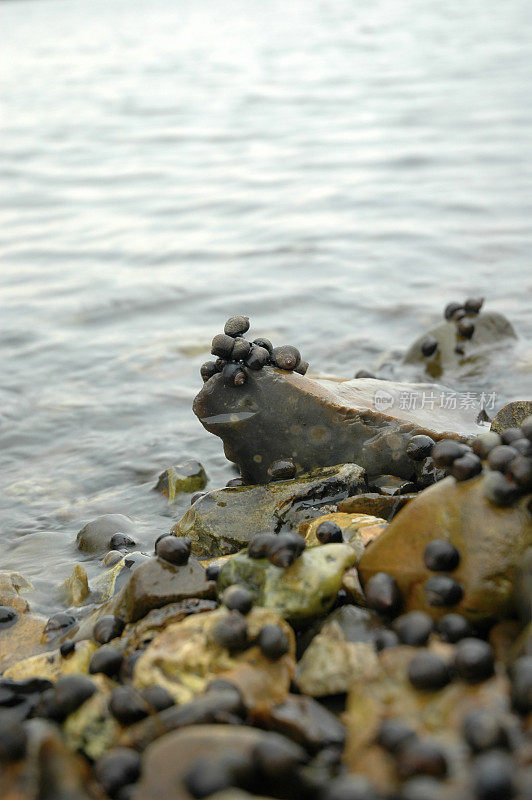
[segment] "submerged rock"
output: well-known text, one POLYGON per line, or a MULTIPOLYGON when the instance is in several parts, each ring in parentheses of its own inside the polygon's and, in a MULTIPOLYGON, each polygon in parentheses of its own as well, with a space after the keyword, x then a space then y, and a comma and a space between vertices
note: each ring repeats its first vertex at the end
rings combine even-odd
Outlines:
POLYGON ((231 618, 233 613, 223 607, 214 611, 189 617, 181 621, 170 625, 157 636, 135 664, 134 682, 137 687, 142 688, 157 685, 166 689, 178 704, 186 703, 205 690, 210 681, 216 678, 222 678, 237 686, 247 707, 258 710, 283 701, 288 692, 294 669, 295 638, 291 628, 273 612, 263 608, 255 607, 245 616, 247 642, 235 651, 231 651, 217 641, 218 624, 231 618), (287 637, 289 652, 274 661, 265 657, 255 642, 264 626, 271 624, 279 625, 287 637))
POLYGON ((207 483, 207 476, 203 467, 197 460, 188 460, 186 462, 169 467, 159 475, 158 481, 154 489, 168 497, 169 503, 173 503, 177 495, 183 493, 192 493, 203 489, 207 483))
POLYGON ((367 548, 359 563, 358 570, 364 586, 375 573, 387 573, 395 578, 406 610, 421 609, 437 618, 450 611, 462 614, 472 621, 503 618, 513 613, 515 606, 515 581, 524 551, 532 544, 532 516, 527 507, 529 499, 525 496, 506 509, 491 503, 484 494, 484 483, 493 473, 488 472, 461 483, 450 477, 424 491, 396 516, 382 536, 367 548), (459 564, 455 570, 437 579, 440 583, 452 581, 462 589, 463 596, 447 606, 430 604, 434 601, 430 590, 438 575, 426 568, 423 557, 427 545, 434 540, 449 542, 459 551, 459 564))
POLYGON ((478 369, 482 359, 486 359, 494 348, 510 344, 517 337, 512 325, 504 316, 496 312, 482 313, 468 312, 464 311, 460 319, 453 317, 442 322, 425 333, 411 345, 404 358, 405 363, 422 365, 427 373, 434 378, 438 378, 445 372, 473 368, 478 369), (426 346, 428 341, 432 342, 430 348, 426 346))
POLYGON ((89 598, 90 592, 86 570, 80 564, 76 564, 72 573, 63 583, 58 590, 62 596, 63 600, 67 606, 80 606, 89 598))
POLYGON ((86 524, 78 533, 76 541, 79 550, 97 554, 101 554, 110 549, 110 542, 111 538, 114 534, 121 533, 128 535, 129 537, 134 536, 136 528, 133 522, 130 518, 120 514, 108 514, 99 517, 86 524))
POLYGON ((293 564, 285 569, 271 564, 269 560, 264 558, 259 559, 249 558, 246 552, 241 552, 229 559, 222 568, 217 584, 217 589, 220 594, 230 585, 241 584, 251 591, 258 605, 268 608, 295 624, 326 613, 332 606, 341 587, 344 572, 357 561, 357 552, 349 544, 329 544, 305 550, 293 564))
POLYGON ((435 439, 446 437, 464 438, 479 432, 475 411, 470 409, 443 409, 438 406, 420 408, 422 397, 439 396, 443 388, 432 384, 397 383, 367 378, 348 380, 332 378, 314 379, 295 373, 265 367, 257 372, 246 370, 247 380, 244 386, 229 386, 218 373, 208 379, 194 401, 193 409, 206 429, 222 438, 226 457, 237 464, 245 481, 251 483, 264 483, 270 480, 268 470, 275 461, 292 459, 298 473, 341 463, 357 463, 372 475, 388 473, 410 480, 423 471, 423 467, 407 455, 406 448, 412 435, 425 434, 435 439), (418 395, 417 410, 407 399, 413 395, 418 395))
POLYGON ((0 574, 0 605, 14 609, 18 613, 25 613, 29 608, 29 604, 24 598, 20 596, 22 592, 30 590, 34 588, 32 584, 28 580, 18 573, 14 572, 4 572, 3 570, 0 574))
POLYGON ((236 552, 246 546, 256 534, 278 531, 289 517, 311 515, 312 509, 328 503, 337 501, 362 490, 365 486, 365 472, 355 464, 342 464, 313 472, 295 479, 274 482, 267 485, 256 485, 228 488, 208 493, 197 500, 174 527, 173 531, 176 535, 187 537, 192 541, 192 550, 196 555, 214 557, 236 552))

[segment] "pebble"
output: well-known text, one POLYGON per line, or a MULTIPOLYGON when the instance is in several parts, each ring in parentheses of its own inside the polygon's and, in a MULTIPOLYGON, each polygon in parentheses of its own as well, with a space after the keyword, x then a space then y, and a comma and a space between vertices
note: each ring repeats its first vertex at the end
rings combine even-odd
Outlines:
POLYGON ((200 368, 200 374, 204 382, 208 381, 212 377, 218 372, 215 362, 211 361, 206 361, 208 362, 204 362, 200 368))
POLYGON ((508 428, 502 431, 500 435, 502 440, 505 445, 510 445, 515 441, 522 438, 523 436, 521 429, 517 427, 511 427, 513 428, 508 428))
POLYGON ((407 724, 400 719, 394 718, 390 718, 382 720, 377 736, 377 743, 391 753, 396 754, 407 742, 417 738, 415 731, 407 724))
POLYGON ((273 660, 277 660, 290 651, 288 638, 280 626, 273 624, 268 624, 263 626, 259 634, 257 641, 262 653, 269 659, 273 660))
POLYGON ((77 674, 73 674, 60 677, 53 687, 44 692, 42 698, 43 706, 51 717, 57 721, 62 721, 75 711, 96 692, 96 686, 91 679, 83 675, 77 674))
POLYGON ((156 555, 164 560, 177 566, 183 566, 187 564, 190 557, 191 547, 191 543, 190 539, 176 536, 169 534, 158 541, 155 548, 156 555))
POLYGON ((470 298, 465 301, 464 308, 469 313, 478 314, 484 302, 484 298, 470 298))
POLYGON ((418 775, 426 775, 438 778, 442 778, 446 776, 448 769, 447 760, 444 752, 438 744, 427 739, 415 739, 406 743, 404 747, 399 752, 397 760, 397 767, 400 777, 405 778, 409 778, 418 775))
POLYGON ((511 698, 513 706, 520 714, 529 714, 532 710, 532 655, 525 655, 516 660, 512 666, 510 671, 511 687, 511 698))
POLYGON ((373 639, 376 651, 380 652, 385 649, 396 647, 400 644, 399 636, 394 631, 387 629, 383 629, 376 632, 373 639))
POLYGON ((224 333, 229 336, 234 337, 241 336, 249 330, 250 324, 249 317, 242 315, 234 315, 227 320, 224 327, 224 333))
POLYGON ((106 644, 113 639, 121 635, 124 629, 125 625, 124 621, 121 618, 114 615, 106 615, 98 619, 93 628, 93 638, 100 644, 106 644))
POLYGON ((497 716, 493 711, 487 708, 481 708, 469 712, 462 720, 463 735, 465 740, 473 752, 477 753, 507 745, 507 738, 506 733, 497 716))
POLYGON ((60 653, 62 658, 66 658, 75 652, 76 647, 76 643, 71 640, 62 643, 60 647, 60 653))
POLYGON ((252 347, 251 343, 247 339, 240 337, 236 337, 234 341, 233 347, 231 353, 231 361, 242 361, 246 359, 249 355, 251 351, 252 347))
POLYGON ((268 469, 268 475, 272 481, 286 480, 294 478, 296 473, 296 464, 290 459, 280 459, 273 462, 268 469))
POLYGON ((467 619, 461 615, 453 613, 442 616, 437 625, 437 631, 444 642, 455 643, 466 637, 470 637, 472 633, 471 627, 467 619))
POLYGON ((486 459, 491 451, 502 443, 501 437, 497 433, 490 431, 477 436, 472 445, 473 452, 482 459, 486 459))
POLYGON ((25 757, 27 744, 27 736, 20 722, 8 712, 3 712, 0 718, 0 763, 12 762, 17 761, 25 757))
POLYGON ((523 437, 523 438, 516 440, 512 442, 511 446, 515 449, 522 455, 532 457, 532 443, 527 438, 523 437))
POLYGON ((135 547, 136 543, 131 537, 124 533, 120 532, 113 534, 109 542, 109 546, 110 550, 119 550, 122 548, 135 547))
POLYGON ((123 658, 122 654, 116 647, 109 645, 104 645, 97 650, 91 658, 89 665, 89 674, 103 673, 109 677, 115 677, 119 673, 123 658))
POLYGON ((474 333, 475 329, 474 323, 467 319, 463 319, 458 322, 457 329, 458 333, 462 338, 467 339, 471 339, 474 333))
POLYGON ((114 718, 122 725, 128 726, 133 724, 148 716, 148 709, 142 697, 134 690, 130 687, 123 686, 119 686, 112 693, 109 702, 109 709, 114 718))
POLYGON ((532 459, 519 455, 510 464, 509 474, 517 486, 525 492, 532 492, 532 459))
POLYGON ((493 471, 484 477, 483 492, 484 496, 491 502, 498 506, 505 507, 512 505, 518 500, 522 493, 520 488, 512 481, 507 479, 504 475, 497 471, 493 471))
POLYGON ((411 437, 406 447, 406 454, 414 461, 419 462, 429 457, 435 444, 434 440, 428 435, 419 434, 411 437))
POLYGON ((9 627, 14 624, 17 619, 18 615, 16 611, 12 608, 5 606, 0 605, 0 627, 5 628, 9 627))
POLYGON ((440 657, 433 653, 426 651, 414 657, 410 663, 408 670, 408 677, 413 686, 418 690, 432 691, 440 689, 447 685, 450 681, 450 673, 448 667, 440 657))
POLYGON ((421 352, 424 357, 429 357, 435 353, 438 348, 438 340, 431 336, 427 336, 421 344, 421 352))
POLYGON ((284 345, 273 349, 272 358, 275 364, 279 369, 291 371, 297 368, 301 360, 301 356, 298 349, 290 345, 284 345))
POLYGON ((231 611, 228 615, 219 620, 214 627, 213 632, 213 638, 219 646, 224 647, 231 652, 236 652, 243 651, 249 646, 247 624, 244 616, 237 611, 231 611))
POLYGON ((451 475, 458 481, 463 481, 468 480, 478 475, 482 470, 482 461, 478 456, 471 452, 467 452, 462 456, 454 460, 449 470, 451 475))
POLYGON ((490 452, 488 456, 488 464, 491 469, 504 473, 508 471, 511 463, 520 453, 514 448, 506 444, 505 444, 494 447, 490 452))
POLYGON ((228 360, 230 359, 234 343, 233 337, 226 334, 218 334, 212 339, 211 353, 216 356, 228 360))
POLYGON ((102 565, 106 567, 111 567, 116 565, 125 555, 119 551, 115 550, 109 550, 105 555, 102 560, 102 565))
POLYGON ((393 624, 393 628, 398 635, 401 643, 412 646, 422 646, 427 642, 433 628, 433 622, 429 615, 421 611, 412 611, 396 618, 393 624))
POLYGON ((217 581, 220 574, 222 568, 221 565, 215 564, 211 564, 207 566, 205 571, 207 579, 217 581))
POLYGON ((43 632, 46 636, 49 639, 62 634, 65 631, 76 624, 76 619, 73 615, 66 612, 58 612, 48 619, 43 632))
POLYGON ((452 319, 458 311, 462 311, 464 307, 462 304, 455 302, 451 302, 444 308, 444 318, 448 320, 452 319))
POLYGON ((226 488, 232 488, 239 487, 245 485, 244 481, 241 477, 237 477, 237 478, 230 479, 226 484, 226 488))
POLYGON ((277 539, 277 535, 275 534, 265 533, 256 535, 251 541, 248 547, 248 557, 255 559, 258 559, 267 557, 269 550, 275 543, 277 539))
POLYGON ((190 504, 191 506, 198 500, 205 496, 208 493, 199 491, 193 494, 192 495, 190 499, 190 504))
POLYGON ((140 776, 141 770, 141 755, 129 748, 114 748, 107 752, 96 761, 95 766, 95 773, 96 777, 108 795, 115 800, 121 788, 128 785, 136 782, 140 776))
POLYGON ((270 357, 269 351, 264 348, 257 345, 253 345, 246 359, 246 366, 253 370, 258 371, 268 364, 270 357))
POLYGON ((400 593, 395 579, 386 573, 383 572, 374 574, 367 582, 365 588, 366 601, 369 607, 385 615, 395 616, 399 611, 402 603, 400 593))
POLYGON ((444 439, 436 442, 431 454, 433 460, 438 468, 447 468, 451 466, 455 460, 461 457, 466 453, 469 452, 469 448, 465 445, 453 439, 444 439))
POLYGON ((237 584, 229 587, 224 591, 222 598, 223 605, 224 605, 230 610, 237 611, 246 616, 252 609, 254 602, 254 598, 251 592, 244 587, 237 584))
POLYGON ((294 370, 296 373, 304 376, 308 370, 309 368, 309 363, 306 361, 302 359, 298 365, 294 370))
POLYGON ((222 370, 222 375, 225 385, 230 386, 240 386, 244 385, 247 379, 246 374, 240 365, 233 363, 227 363, 222 370))
POLYGON ((426 546, 423 557, 424 563, 428 570, 439 572, 440 571, 449 572, 454 570, 458 567, 460 560, 460 556, 459 552, 450 542, 440 539, 434 539, 426 546))
POLYGON ((258 338, 253 340, 253 344, 259 347, 266 349, 271 356, 273 349, 273 345, 271 341, 266 338, 258 338))
POLYGON ((316 530, 316 537, 322 544, 335 543, 343 543, 343 533, 341 527, 333 521, 327 520, 319 524, 316 530))
POLYGON ((461 584, 447 576, 439 575, 429 578, 426 582, 424 588, 428 603, 432 606, 451 606, 457 604, 462 599, 463 591, 461 584))
POLYGON ((516 787, 514 781, 515 765, 512 759, 507 753, 495 750, 481 755, 476 759, 473 768, 473 793, 475 800, 511 800, 516 794, 516 787))
POLYGON ((144 700, 152 710, 159 712, 176 704, 175 701, 168 691, 161 686, 153 685, 143 690, 141 694, 144 700))
POLYGON ((476 683, 485 680, 493 675, 494 669, 494 654, 493 649, 490 644, 482 640, 476 638, 470 637, 461 640, 457 645, 454 662, 454 666, 460 678, 472 683, 476 683))

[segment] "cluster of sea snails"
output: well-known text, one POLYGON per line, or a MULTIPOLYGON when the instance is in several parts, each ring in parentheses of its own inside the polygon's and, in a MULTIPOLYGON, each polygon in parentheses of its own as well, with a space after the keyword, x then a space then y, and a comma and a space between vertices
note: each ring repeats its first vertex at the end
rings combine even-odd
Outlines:
MULTIPOLYGON (((488 500, 497 506, 510 506, 524 495, 532 492, 532 415, 519 426, 507 429, 499 434, 493 431, 483 433, 476 437, 470 446, 452 439, 443 439, 436 442, 429 436, 421 434, 413 436, 409 441, 406 450, 407 454, 415 461, 431 460, 436 468, 445 471, 459 481, 466 481, 482 473, 484 461, 489 468, 484 481, 484 493, 488 500)), ((532 503, 529 507, 532 513, 532 503)))
POLYGON ((250 638, 246 620, 246 616, 251 610, 254 604, 254 598, 251 592, 244 587, 234 584, 226 589, 221 599, 224 606, 231 612, 217 622, 213 630, 213 638, 218 645, 227 649, 231 652, 241 652, 254 645, 258 645, 263 655, 272 660, 277 660, 289 651, 289 642, 287 636, 279 625, 269 624, 263 626, 255 640, 250 638))
MULTIPOLYGON (((484 298, 469 298, 462 304, 456 302, 452 302, 447 305, 444 310, 444 318, 448 321, 452 321, 456 323, 458 337, 464 340, 468 340, 472 338, 475 330, 475 325, 471 317, 479 313, 484 302, 484 298)), ((434 354, 438 347, 438 342, 436 338, 432 336, 427 336, 423 341, 421 345, 421 351, 423 355, 428 358, 434 354)), ((463 354, 463 348, 459 343, 456 348, 457 354, 463 354)))
POLYGON ((263 338, 257 338, 252 343, 243 336, 249 329, 250 324, 248 316, 236 315, 228 319, 224 327, 224 333, 218 334, 212 339, 211 354, 216 357, 216 361, 205 362, 199 370, 204 383, 217 373, 222 373, 223 380, 229 386, 241 386, 247 381, 247 369, 257 371, 266 366, 271 366, 287 371, 294 371, 302 375, 306 374, 309 364, 302 359, 299 350, 291 345, 285 345, 274 348, 270 340, 263 338))

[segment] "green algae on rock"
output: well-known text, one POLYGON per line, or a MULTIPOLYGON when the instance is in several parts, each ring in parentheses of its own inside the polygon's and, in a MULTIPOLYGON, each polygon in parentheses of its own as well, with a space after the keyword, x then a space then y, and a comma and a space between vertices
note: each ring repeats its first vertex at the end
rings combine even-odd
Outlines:
POLYGON ((312 379, 296 373, 265 367, 257 372, 246 370, 247 379, 244 386, 227 386, 221 374, 215 374, 206 382, 194 401, 193 410, 207 430, 222 438, 226 457, 238 465, 244 480, 249 483, 267 483, 270 479, 268 469, 275 461, 291 459, 296 466, 296 474, 341 463, 357 463, 372 475, 387 473, 410 480, 424 469, 407 455, 406 446, 413 435, 426 434, 435 439, 452 437, 464 439, 481 431, 472 409, 411 409, 401 399, 404 394, 440 394, 443 388, 432 384, 407 384, 367 378, 348 380, 333 378, 312 379))
POLYGON ((187 493, 192 493, 203 489, 207 483, 207 476, 203 467, 198 461, 191 459, 181 464, 177 464, 169 467, 160 474, 156 485, 153 489, 168 497, 169 503, 173 503, 178 494, 187 493))
POLYGON ((278 531, 289 515, 303 517, 312 515, 311 509, 335 502, 363 490, 365 485, 365 471, 355 464, 343 464, 314 471, 294 479, 264 484, 227 488, 207 493, 193 504, 172 530, 175 535, 187 537, 192 541, 192 552, 199 556, 214 557, 234 553, 246 546, 256 534, 278 531))
POLYGON ((515 608, 515 581, 523 553, 532 543, 532 517, 527 507, 528 497, 523 497, 508 509, 491 504, 484 494, 484 483, 490 472, 486 471, 481 476, 459 483, 452 476, 425 490, 396 515, 382 536, 367 548, 357 568, 364 585, 374 573, 385 572, 394 577, 399 587, 406 610, 421 609, 437 619, 450 610, 462 614, 472 621, 478 621, 502 618, 512 614, 515 608), (436 607, 429 604, 424 584, 433 575, 423 564, 423 555, 426 545, 434 539, 442 539, 454 545, 460 553, 460 564, 451 576, 463 587, 463 598, 451 608, 436 607))
POLYGON ((217 592, 221 595, 226 588, 234 584, 242 584, 252 592, 258 605, 270 609, 294 624, 303 622, 328 611, 332 606, 341 587, 344 572, 357 562, 357 553, 349 544, 328 544, 305 550, 293 564, 285 569, 273 565, 266 559, 250 559, 245 552, 238 553, 226 562, 221 571, 217 584, 217 592))

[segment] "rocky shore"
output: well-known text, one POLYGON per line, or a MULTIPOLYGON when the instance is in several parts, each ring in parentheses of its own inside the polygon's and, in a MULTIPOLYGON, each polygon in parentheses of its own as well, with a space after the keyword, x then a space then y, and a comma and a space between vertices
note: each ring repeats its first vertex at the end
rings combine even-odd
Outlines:
POLYGON ((447 305, 442 322, 415 341, 404 357, 405 379, 414 366, 419 380, 391 382, 362 370, 352 379, 315 375, 296 347, 247 338, 249 318, 232 316, 212 343, 213 360, 201 366, 202 386, 192 408, 207 431, 221 437, 226 455, 240 474, 225 487, 211 487, 202 464, 192 460, 166 467, 153 488, 173 502, 177 495, 190 494, 190 507, 168 532, 154 540, 151 553, 137 549, 134 521, 125 514, 108 514, 88 521, 76 536, 77 549, 101 565, 98 576, 90 581, 81 563, 59 588, 57 613, 45 620, 24 599, 30 583, 19 573, 0 572, 0 797, 9 800, 245 800, 260 798, 298 800, 532 800, 532 404, 527 398, 508 404, 491 419, 485 405, 452 403, 452 383, 472 366, 489 371, 491 353, 506 347, 510 359, 515 333, 510 322, 473 299, 447 305))

